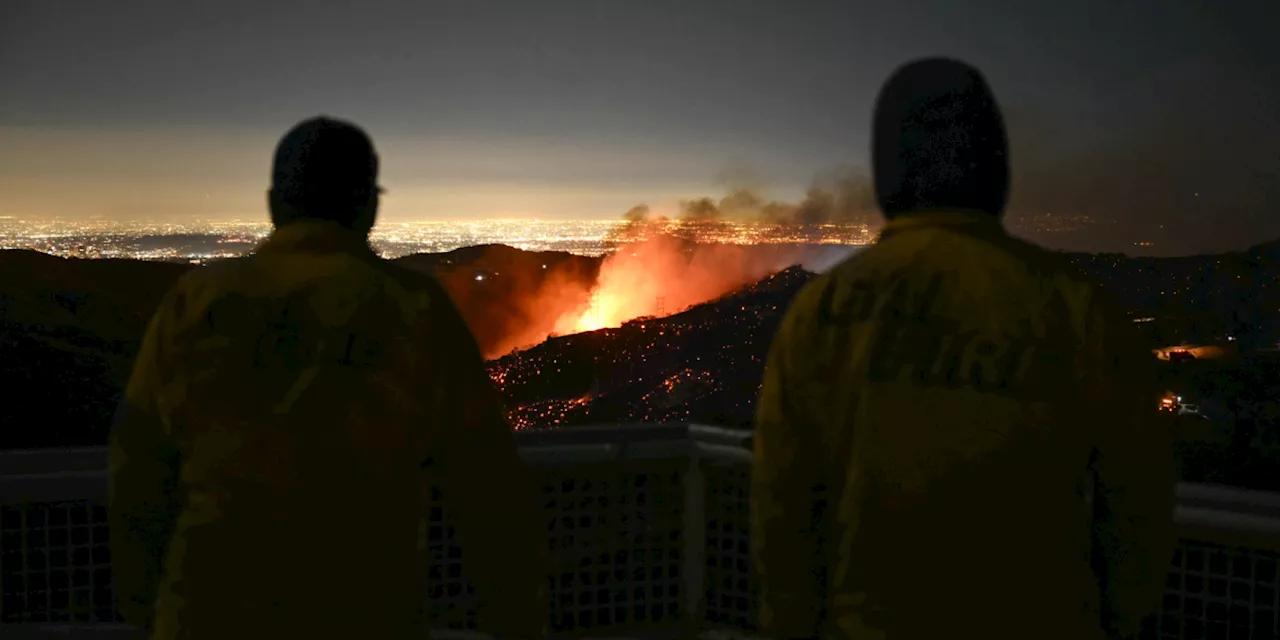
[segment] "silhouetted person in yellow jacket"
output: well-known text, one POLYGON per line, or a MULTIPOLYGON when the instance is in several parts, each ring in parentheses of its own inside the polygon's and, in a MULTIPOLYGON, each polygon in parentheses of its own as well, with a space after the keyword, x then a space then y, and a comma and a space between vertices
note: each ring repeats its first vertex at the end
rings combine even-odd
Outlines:
POLYGON ((758 407, 752 494, 754 560, 762 582, 761 627, 776 637, 1090 639, 1135 633, 1143 617, 1156 611, 1175 542, 1172 523, 1175 476, 1170 432, 1158 420, 1153 355, 1140 348, 1130 322, 1056 255, 1007 235, 1000 222, 1008 190, 1009 163, 1002 115, 982 75, 965 63, 929 58, 903 66, 885 83, 876 107, 873 152, 876 192, 887 222, 879 241, 806 286, 791 306, 772 345, 758 407))
POLYGON ((367 244, 378 206, 377 157, 366 134, 353 125, 325 117, 303 121, 283 137, 277 149, 269 204, 275 229, 252 256, 191 271, 168 294, 147 329, 111 439, 109 496, 113 561, 120 609, 126 621, 152 630, 152 638, 422 638, 423 579, 419 532, 426 502, 424 477, 441 491, 454 516, 466 567, 480 599, 482 628, 510 637, 535 637, 546 625, 545 519, 540 516, 538 482, 518 457, 513 433, 476 344, 444 290, 432 279, 381 260, 367 244))

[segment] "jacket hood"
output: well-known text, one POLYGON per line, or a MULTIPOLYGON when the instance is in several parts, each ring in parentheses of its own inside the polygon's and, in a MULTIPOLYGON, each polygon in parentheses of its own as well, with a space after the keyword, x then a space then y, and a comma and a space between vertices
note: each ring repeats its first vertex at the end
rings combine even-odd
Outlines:
POLYGON ((1006 203, 1009 189, 1009 159, 1004 121, 997 102, 980 72, 966 63, 944 58, 929 58, 902 65, 886 82, 878 98, 874 117, 873 160, 877 201, 887 218, 922 210, 950 209, 977 210, 1000 216, 1006 203))

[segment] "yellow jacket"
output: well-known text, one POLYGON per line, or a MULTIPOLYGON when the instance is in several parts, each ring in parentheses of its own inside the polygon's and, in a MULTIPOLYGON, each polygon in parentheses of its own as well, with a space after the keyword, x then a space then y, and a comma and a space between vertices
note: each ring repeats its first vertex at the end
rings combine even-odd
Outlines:
POLYGON ((297 222, 275 231, 253 256, 194 270, 167 295, 148 328, 111 437, 109 505, 113 561, 120 609, 127 622, 153 629, 152 638, 419 637, 424 593, 419 531, 426 502, 424 479, 441 490, 452 514, 488 628, 519 634, 536 633, 546 621, 545 519, 541 517, 537 482, 518 457, 513 434, 473 338, 443 289, 432 279, 378 259, 362 236, 325 223, 297 222))
POLYGON ((938 638, 1090 638, 1136 631, 1143 616, 1156 611, 1176 539, 1172 527, 1175 476, 1170 430, 1158 420, 1153 358, 1139 346, 1130 323, 1055 255, 1007 235, 996 218, 984 212, 922 212, 889 221, 879 241, 805 287, 789 310, 771 348, 758 408, 752 493, 754 561, 762 583, 761 627, 777 637, 938 638))

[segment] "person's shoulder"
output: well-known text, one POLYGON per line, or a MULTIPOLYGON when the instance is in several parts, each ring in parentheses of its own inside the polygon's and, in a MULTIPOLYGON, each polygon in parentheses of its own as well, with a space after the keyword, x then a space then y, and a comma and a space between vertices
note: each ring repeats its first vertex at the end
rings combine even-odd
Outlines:
POLYGON ((379 258, 370 262, 371 266, 379 276, 393 283, 408 293, 415 295, 429 295, 433 297, 444 295, 445 291, 443 287, 435 277, 429 273, 417 270, 386 259, 379 258))
POLYGON ((438 330, 444 327, 452 327, 456 329, 466 329, 461 314, 449 292, 439 280, 432 274, 401 265, 389 260, 379 258, 370 263, 380 278, 390 285, 384 289, 408 308, 416 309, 415 313, 424 313, 433 319, 430 324, 438 330))
POLYGON ((256 254, 250 254, 207 264, 192 270, 183 276, 174 287, 177 291, 191 297, 214 299, 236 295, 257 287, 268 268, 256 254))
POLYGON ((1063 303, 1076 332, 1087 340, 1095 339, 1101 335, 1115 346, 1123 345, 1136 349, 1141 342, 1140 333, 1126 310, 1127 306, 1118 294, 1103 281, 1087 272, 1084 266, 1078 261, 1079 255, 1042 250, 1041 266, 1052 279, 1057 299, 1063 303))
POLYGON ((1095 279, 1089 276, 1080 266, 1075 259, 1077 255, 1045 247, 1027 240, 1004 233, 994 240, 996 247, 1014 260, 1030 273, 1033 278, 1049 283, 1070 301, 1086 306, 1106 297, 1106 292, 1095 279))
POLYGON ((811 329, 828 324, 831 307, 837 303, 836 298, 842 298, 852 289, 862 283, 880 278, 877 269, 872 266, 876 261, 879 250, 876 245, 870 245, 823 273, 817 274, 801 287, 791 301, 783 321, 784 325, 802 333, 809 333, 811 329))
POLYGON ((794 297, 789 307, 789 315, 793 317, 808 317, 817 313, 822 299, 830 289, 838 285, 841 280, 834 271, 823 274, 818 274, 800 288, 794 297))
POLYGON ((880 281, 897 276, 909 262, 903 259, 899 250, 890 243, 877 243, 866 246, 823 274, 816 277, 805 287, 805 292, 814 299, 812 304, 817 304, 819 299, 831 291, 837 289, 846 289, 851 286, 880 281))
POLYGON ((192 299, 215 298, 230 292, 233 287, 232 283, 243 277, 244 271, 251 266, 251 257, 245 256, 222 260, 192 268, 177 279, 169 289, 162 305, 166 307, 186 307, 192 299))
POLYGON ((892 249, 879 242, 863 246, 863 247, 828 270, 824 273, 820 274, 809 283, 809 287, 820 288, 835 285, 855 280, 860 280, 870 276, 876 265, 884 263, 887 259, 891 259, 892 249))
POLYGON ((1086 283, 1079 269, 1071 262, 1070 254, 1048 248, 1041 245, 1013 235, 1002 228, 1000 230, 979 235, 993 248, 1016 261, 1035 274, 1043 277, 1068 280, 1072 282, 1086 283))
POLYGON ((175 282, 174 289, 221 287, 231 286, 237 281, 246 277, 252 277, 251 272, 257 268, 258 258, 253 254, 223 259, 203 264, 190 269, 175 282))
POLYGON ((1080 255, 1050 250, 1031 245, 1037 249, 1039 253, 1035 267, 1045 276, 1053 279, 1059 289, 1069 298, 1078 302, 1085 308, 1099 309, 1111 316, 1121 316, 1123 307, 1119 298, 1097 278, 1087 273, 1078 260, 1080 255))
POLYGON ((162 334, 175 335, 184 331, 206 314, 208 309, 236 292, 236 286, 229 284, 243 277, 237 272, 243 268, 247 258, 240 257, 192 267, 176 279, 159 297, 150 317, 149 325, 162 334))

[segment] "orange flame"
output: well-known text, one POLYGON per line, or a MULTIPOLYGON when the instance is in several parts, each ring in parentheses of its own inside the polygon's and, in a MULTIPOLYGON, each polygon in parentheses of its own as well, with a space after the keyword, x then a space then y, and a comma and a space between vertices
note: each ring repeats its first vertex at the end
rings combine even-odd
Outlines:
POLYGON ((718 297, 748 283, 753 282, 786 265, 767 260, 752 259, 745 247, 733 245, 703 245, 690 248, 673 238, 660 236, 641 242, 625 245, 605 260, 601 267, 598 280, 586 304, 562 315, 557 321, 555 332, 559 334, 575 333, 615 327, 639 317, 667 315, 718 297))

